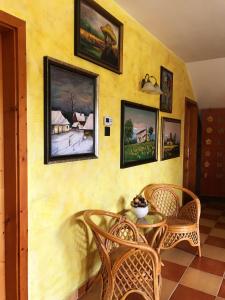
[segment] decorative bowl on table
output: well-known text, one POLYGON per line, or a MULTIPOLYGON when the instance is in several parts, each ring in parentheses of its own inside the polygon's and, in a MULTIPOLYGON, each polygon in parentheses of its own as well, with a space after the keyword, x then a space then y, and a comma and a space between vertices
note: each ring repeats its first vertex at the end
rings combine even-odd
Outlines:
POLYGON ((131 202, 132 210, 138 219, 144 218, 148 213, 149 210, 148 203, 143 196, 139 195, 135 196, 131 202))

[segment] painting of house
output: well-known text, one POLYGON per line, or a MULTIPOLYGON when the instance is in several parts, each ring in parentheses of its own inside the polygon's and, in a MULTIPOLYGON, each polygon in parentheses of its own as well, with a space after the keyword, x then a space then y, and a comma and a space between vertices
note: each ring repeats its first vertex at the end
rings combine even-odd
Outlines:
POLYGON ((51 113, 51 117, 52 123, 51 121, 52 134, 58 134, 62 133, 67 132, 70 130, 70 124, 68 120, 63 116, 61 111, 52 111, 51 113))
POLYGON ((45 68, 48 68, 48 74, 50 74, 50 78, 46 78, 51 82, 46 84, 50 91, 46 97, 48 97, 48 102, 47 104, 50 109, 46 117, 49 121, 46 134, 47 144, 46 155, 51 161, 70 158, 78 159, 80 156, 87 158, 91 156, 95 157, 96 147, 95 139, 96 139, 95 121, 96 101, 96 74, 85 71, 52 59, 46 58, 45 64, 45 68))
POLYGON ((176 119, 168 118, 162 118, 162 158, 163 160, 178 157, 180 156, 180 146, 181 126, 181 121, 176 119))
POLYGON ((83 130, 84 130, 86 135, 88 134, 92 134, 92 132, 94 128, 94 122, 93 113, 91 113, 91 115, 90 113, 88 117, 87 117, 85 125, 83 126, 83 130))
POLYGON ((146 141, 147 141, 147 129, 145 129, 138 131, 136 134, 137 139, 137 143, 142 143, 146 141))
POLYGON ((121 168, 132 166, 149 162, 156 161, 157 159, 157 126, 158 110, 154 108, 147 106, 123 100, 121 106, 121 115, 122 119, 121 134, 121 168))

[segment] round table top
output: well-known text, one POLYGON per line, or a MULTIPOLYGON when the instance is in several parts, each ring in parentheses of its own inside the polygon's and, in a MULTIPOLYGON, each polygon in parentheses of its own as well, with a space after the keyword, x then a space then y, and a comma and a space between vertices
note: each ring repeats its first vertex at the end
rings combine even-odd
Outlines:
POLYGON ((126 214, 125 215, 129 220, 136 224, 137 227, 142 228, 149 228, 158 227, 166 223, 166 219, 161 213, 157 212, 151 212, 151 211, 144 217, 140 219, 137 218, 135 214, 132 210, 127 210, 126 214))

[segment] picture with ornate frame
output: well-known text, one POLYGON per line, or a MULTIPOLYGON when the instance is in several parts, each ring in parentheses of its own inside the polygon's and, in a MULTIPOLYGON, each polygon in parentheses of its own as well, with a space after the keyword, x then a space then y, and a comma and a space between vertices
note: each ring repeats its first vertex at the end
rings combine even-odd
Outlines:
POLYGON ((76 0, 75 11, 75 55, 90 61, 114 72, 121 74, 122 72, 123 50, 123 24, 93 0, 76 0))
POLYGON ((173 92, 173 73, 162 66, 161 65, 160 87, 163 92, 164 93, 160 95, 160 110, 164 112, 172 113, 173 92))
POLYGON ((97 158, 98 152, 97 134, 98 110, 97 104, 98 102, 98 74, 93 73, 70 65, 49 57, 44 57, 44 93, 45 99, 44 108, 45 112, 44 119, 45 143, 44 152, 45 155, 44 160, 45 164, 53 162, 97 158))
POLYGON ((162 128, 161 149, 161 160, 165 160, 177 157, 181 156, 180 155, 180 150, 181 130, 181 120, 169 118, 162 118, 162 124, 161 128, 162 128))
POLYGON ((123 100, 121 102, 121 160, 120 167, 123 168, 134 166, 151 162, 157 161, 157 148, 158 126, 158 109, 136 103, 131 102, 123 100))

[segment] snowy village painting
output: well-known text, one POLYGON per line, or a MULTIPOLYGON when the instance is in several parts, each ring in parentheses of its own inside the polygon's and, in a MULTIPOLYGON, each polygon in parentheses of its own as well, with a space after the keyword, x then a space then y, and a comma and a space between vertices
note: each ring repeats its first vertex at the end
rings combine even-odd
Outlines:
POLYGON ((123 100, 121 103, 121 168, 124 168, 141 164, 156 161, 157 159, 157 132, 158 110, 154 108, 123 100))
POLYGON ((75 54, 79 56, 118 73, 122 73, 122 54, 123 32, 123 24, 103 8, 94 1, 88 0, 77 0, 76 3, 75 32, 75 54))
POLYGON ((74 67, 60 62, 45 56, 44 60, 45 78, 45 163, 62 160, 77 159, 93 158, 97 156, 96 133, 96 117, 97 113, 96 108, 96 87, 98 75, 74 67))
POLYGON ((181 121, 177 119, 167 118, 162 118, 162 139, 161 152, 161 156, 162 160, 170 159, 172 158, 179 157, 180 155, 180 147, 181 127, 181 121))

